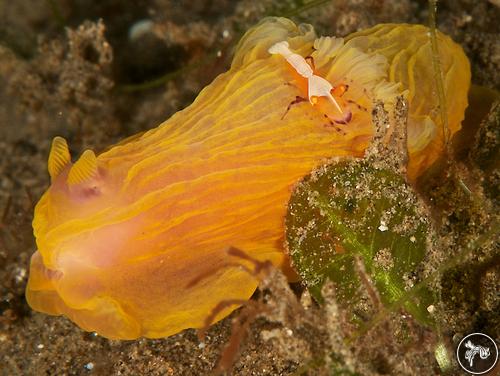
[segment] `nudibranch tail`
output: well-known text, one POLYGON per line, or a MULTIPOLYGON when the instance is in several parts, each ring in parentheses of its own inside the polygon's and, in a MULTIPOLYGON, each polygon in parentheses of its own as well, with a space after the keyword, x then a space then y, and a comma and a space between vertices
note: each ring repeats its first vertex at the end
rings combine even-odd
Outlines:
POLYGON ((85 150, 84 152, 71 168, 68 175, 67 182, 70 186, 71 185, 79 184, 88 180, 96 176, 98 171, 97 162, 97 158, 92 150, 85 150))
POLYGON ((467 95, 471 78, 470 64, 461 46, 457 44, 448 36, 438 31, 437 36, 440 64, 443 72, 446 95, 445 105, 448 122, 448 131, 444 132, 436 86, 432 61, 433 57, 428 28, 422 25, 396 24, 382 24, 346 36, 346 45, 362 50, 386 60, 384 69, 390 74, 388 78, 391 83, 403 85, 409 105, 407 133, 408 137, 409 163, 407 173, 410 180, 414 180, 435 162, 442 155, 445 148, 447 134, 452 135, 460 129, 468 102, 467 95))
POLYGON ((48 160, 48 171, 52 181, 56 178, 69 163, 71 163, 71 157, 69 151, 68 145, 65 139, 61 137, 57 136, 53 140, 48 160))

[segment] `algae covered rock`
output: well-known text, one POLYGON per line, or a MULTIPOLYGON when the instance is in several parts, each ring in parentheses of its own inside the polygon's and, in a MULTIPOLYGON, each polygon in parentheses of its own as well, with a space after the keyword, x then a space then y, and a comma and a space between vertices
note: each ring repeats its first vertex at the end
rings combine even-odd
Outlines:
POLYGON ((406 140, 403 114, 388 146, 384 146, 382 134, 386 128, 388 119, 373 118, 378 127, 378 133, 366 159, 337 159, 318 168, 297 184, 290 199, 286 219, 286 242, 294 267, 317 300, 321 300, 320 290, 327 279, 333 281, 336 289, 336 299, 352 309, 354 321, 362 319, 375 308, 384 307, 405 299, 404 308, 422 323, 431 323, 427 307, 434 302, 434 297, 428 289, 420 288, 408 299, 407 293, 421 278, 420 272, 432 242, 433 231, 426 208, 404 178, 405 153, 399 152, 405 145, 397 140, 406 140))

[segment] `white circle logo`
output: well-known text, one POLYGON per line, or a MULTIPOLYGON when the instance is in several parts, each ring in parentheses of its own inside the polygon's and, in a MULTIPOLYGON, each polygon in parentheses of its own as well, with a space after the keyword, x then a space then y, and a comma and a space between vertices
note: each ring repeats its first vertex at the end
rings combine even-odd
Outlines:
POLYGON ((494 368, 498 360, 498 348, 496 342, 488 335, 481 333, 473 333, 464 337, 459 344, 456 352, 457 360, 462 369, 470 374, 479 375, 485 374, 494 368))

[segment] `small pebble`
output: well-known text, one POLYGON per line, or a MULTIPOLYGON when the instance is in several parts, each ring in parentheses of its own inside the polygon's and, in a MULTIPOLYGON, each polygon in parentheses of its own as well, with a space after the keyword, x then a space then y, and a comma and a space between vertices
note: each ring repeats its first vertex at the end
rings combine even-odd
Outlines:
POLYGON ((384 232, 388 230, 388 226, 387 228, 385 221, 381 221, 381 223, 379 227, 377 228, 382 232, 384 232))
POLYGON ((151 20, 147 19, 143 19, 138 21, 133 24, 129 30, 128 34, 129 40, 134 41, 138 40, 138 39, 152 31, 154 24, 155 23, 151 20))

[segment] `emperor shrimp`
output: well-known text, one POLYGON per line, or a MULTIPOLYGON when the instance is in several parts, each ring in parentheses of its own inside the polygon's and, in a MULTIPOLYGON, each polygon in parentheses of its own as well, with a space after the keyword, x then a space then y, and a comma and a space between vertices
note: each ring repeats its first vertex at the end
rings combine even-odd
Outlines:
POLYGON ((307 79, 308 97, 307 99, 299 97, 288 106, 287 111, 290 109, 291 105, 304 101, 308 99, 311 105, 317 104, 319 97, 326 97, 335 107, 342 116, 337 119, 331 119, 334 123, 341 124, 345 124, 349 123, 352 117, 352 112, 347 108, 342 108, 331 93, 339 93, 340 96, 347 90, 347 86, 343 85, 335 87, 326 79, 314 73, 314 69, 307 61, 308 57, 305 58, 300 55, 293 52, 289 49, 289 44, 286 40, 274 44, 267 50, 271 54, 278 54, 284 57, 289 64, 294 68, 299 75, 307 79))

